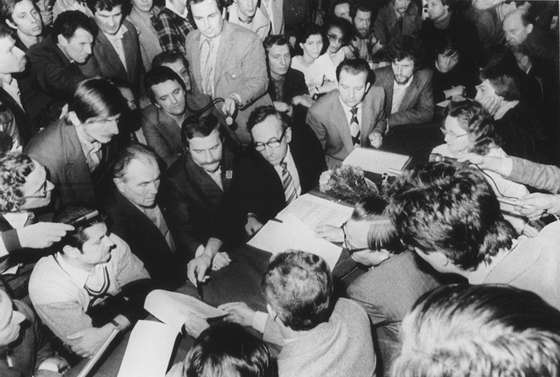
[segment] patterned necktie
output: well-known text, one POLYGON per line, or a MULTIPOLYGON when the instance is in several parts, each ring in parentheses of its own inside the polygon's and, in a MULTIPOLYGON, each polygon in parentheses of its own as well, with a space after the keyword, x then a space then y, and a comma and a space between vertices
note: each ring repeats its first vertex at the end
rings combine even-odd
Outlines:
POLYGON ((294 184, 292 176, 288 170, 286 162, 281 163, 282 173, 282 183, 285 195, 286 203, 288 204, 292 202, 297 196, 297 192, 294 184))
POLYGON ((360 142, 360 127, 357 115, 358 110, 358 106, 355 106, 350 109, 351 114, 350 127, 350 131, 352 139, 352 141, 354 145, 358 144, 359 146, 360 142))
POLYGON ((212 81, 213 71, 214 67, 211 61, 212 53, 212 44, 210 39, 205 38, 202 43, 201 47, 200 58, 200 62, 202 81, 202 88, 204 93, 210 96, 214 95, 213 94, 213 85, 212 81))

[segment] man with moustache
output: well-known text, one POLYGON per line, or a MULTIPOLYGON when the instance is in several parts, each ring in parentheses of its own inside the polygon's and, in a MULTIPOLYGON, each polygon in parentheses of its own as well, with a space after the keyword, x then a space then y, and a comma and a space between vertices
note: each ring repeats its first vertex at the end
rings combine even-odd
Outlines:
POLYGON ((428 69, 419 69, 419 55, 418 40, 410 36, 401 36, 393 41, 388 48, 388 54, 392 65, 375 70, 376 81, 374 85, 383 88, 385 95, 385 112, 386 116, 385 123, 387 130, 394 126, 427 122, 432 120, 434 112, 434 105, 432 83, 433 72, 428 69))

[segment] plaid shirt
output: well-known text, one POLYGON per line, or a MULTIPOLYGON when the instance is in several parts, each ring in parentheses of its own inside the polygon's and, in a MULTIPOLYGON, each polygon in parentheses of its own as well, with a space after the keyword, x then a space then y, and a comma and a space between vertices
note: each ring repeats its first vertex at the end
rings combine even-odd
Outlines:
POLYGON ((186 55, 185 44, 186 35, 191 31, 195 29, 194 23, 190 19, 190 12, 189 14, 189 18, 186 20, 167 8, 163 8, 161 12, 153 19, 153 26, 157 33, 161 47, 163 51, 179 51, 186 55))

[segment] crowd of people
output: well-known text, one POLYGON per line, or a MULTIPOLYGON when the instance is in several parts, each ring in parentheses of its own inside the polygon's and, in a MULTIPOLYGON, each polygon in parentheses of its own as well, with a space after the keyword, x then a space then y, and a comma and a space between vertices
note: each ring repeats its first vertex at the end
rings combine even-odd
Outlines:
POLYGON ((465 0, 164 0, 0 0, 0 377, 60 377, 84 358, 92 357, 115 330, 124 332, 144 316, 143 299, 152 289, 178 290, 202 299, 200 285, 235 259, 235 251, 296 198, 318 187, 322 172, 338 168, 356 147, 381 149, 402 130, 433 126, 442 128, 428 161, 421 161, 355 203, 353 215, 340 227, 320 226, 316 234, 344 248, 341 261, 352 265, 351 274, 330 269, 321 256, 291 249, 272 257, 261 282, 267 313, 240 301, 221 304, 228 316, 213 326, 185 317, 185 329, 196 338, 185 359, 169 370, 171 377, 486 376, 560 376, 560 135, 558 1, 465 0))

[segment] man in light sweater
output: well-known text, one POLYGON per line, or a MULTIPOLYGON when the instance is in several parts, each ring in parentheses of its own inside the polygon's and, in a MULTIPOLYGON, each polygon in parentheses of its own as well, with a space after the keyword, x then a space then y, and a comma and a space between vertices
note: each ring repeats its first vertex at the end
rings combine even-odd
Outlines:
POLYGON ((62 240, 62 249, 57 253, 43 258, 37 262, 30 279, 29 294, 34 307, 41 320, 47 325, 54 334, 74 352, 83 357, 91 357, 105 341, 115 329, 122 330, 130 325, 134 311, 123 306, 118 309, 122 311, 104 325, 94 326, 94 319, 90 315, 92 310, 110 296, 118 294, 126 284, 149 277, 142 263, 130 250, 129 246, 121 239, 108 231, 107 226, 98 212, 87 208, 71 207, 61 213, 57 221, 65 223, 72 223, 75 229, 62 240))
POLYGON ((246 326, 250 326, 263 333, 264 340, 282 347, 278 357, 279 377, 318 377, 339 376, 368 377, 374 376, 376 363, 369 322, 366 312, 358 303, 344 298, 334 300, 332 275, 324 260, 316 255, 301 251, 288 251, 272 257, 263 281, 263 289, 266 298, 268 313, 256 312, 249 308, 246 304, 237 302, 225 304, 219 307, 229 313, 226 319, 246 326))

